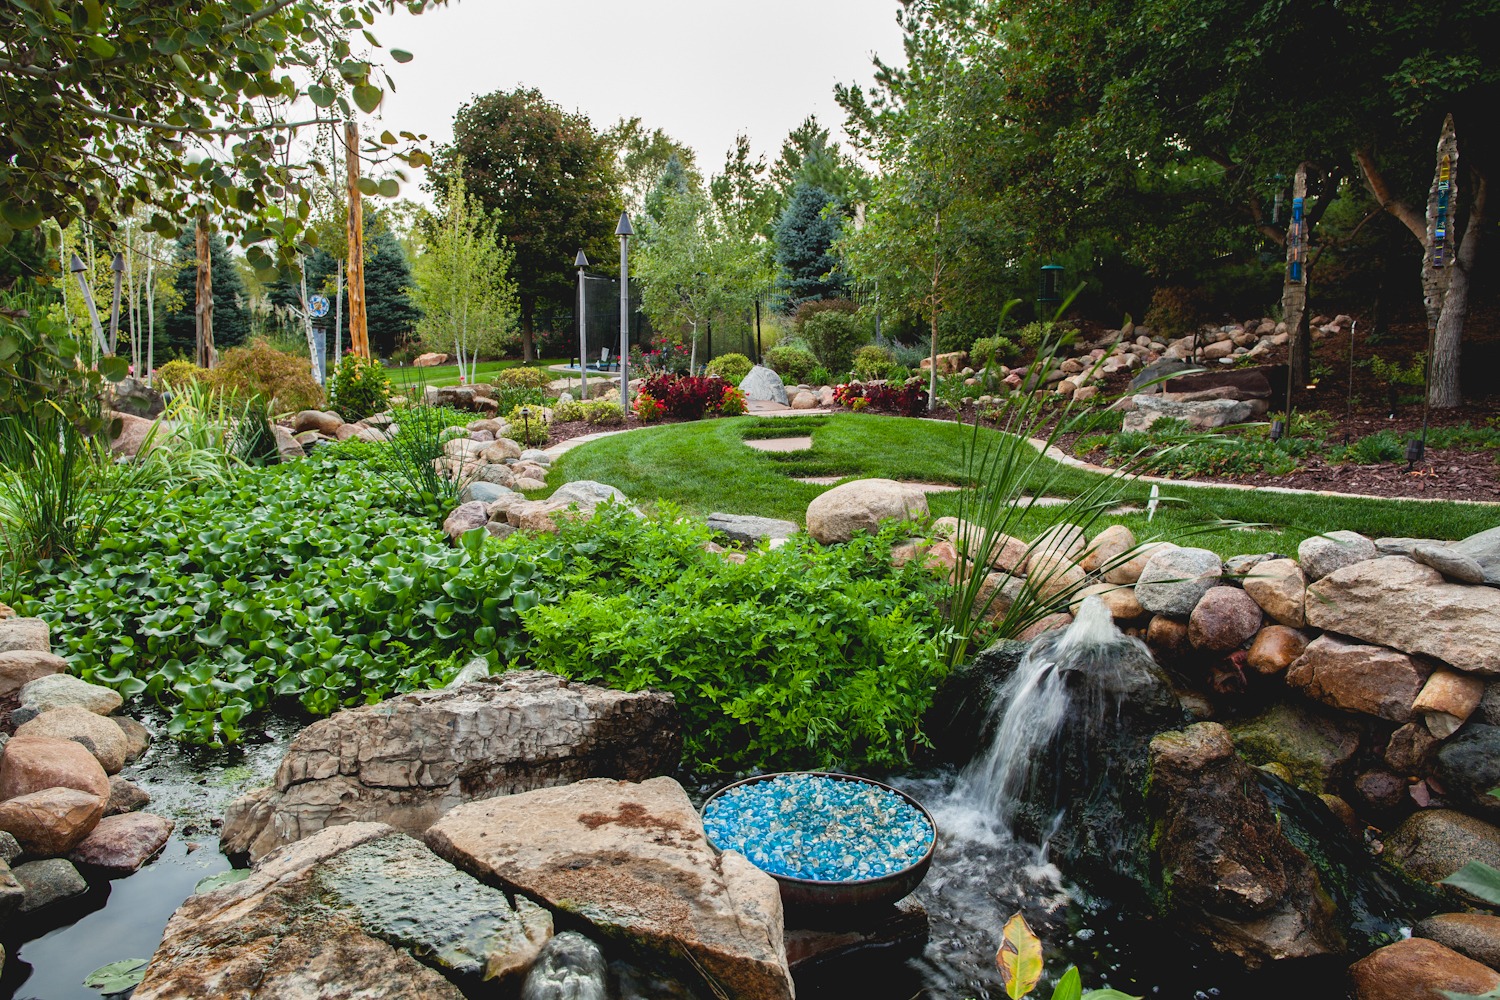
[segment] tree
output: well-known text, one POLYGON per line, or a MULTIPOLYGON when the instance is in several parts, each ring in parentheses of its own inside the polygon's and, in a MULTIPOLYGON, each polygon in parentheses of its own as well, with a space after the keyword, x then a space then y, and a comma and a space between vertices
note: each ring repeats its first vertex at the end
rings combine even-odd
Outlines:
POLYGON ((847 281, 840 272, 838 259, 831 250, 842 233, 842 220, 838 213, 838 203, 828 192, 805 183, 797 186, 777 223, 775 235, 775 260, 782 272, 778 283, 792 306, 811 299, 843 297, 847 290, 847 281))
POLYGON ((370 233, 366 244, 372 251, 365 267, 365 286, 368 309, 368 329, 372 347, 380 354, 388 357, 417 326, 423 314, 410 295, 413 277, 405 251, 395 235, 383 226, 369 227, 370 233))
POLYGON ((534 359, 534 327, 539 305, 552 304, 568 309, 574 295, 572 261, 581 246, 593 260, 608 261, 617 253, 613 233, 623 204, 617 189, 613 148, 607 138, 596 134, 586 116, 565 112, 534 89, 499 91, 462 105, 455 119, 453 143, 439 151, 429 189, 442 196, 461 163, 465 185, 493 217, 514 255, 513 277, 518 293, 524 358, 534 359))
MULTIPOLYGON (((223 237, 215 232, 209 238, 212 285, 214 348, 220 351, 243 344, 249 335, 250 326, 249 316, 244 307, 245 290, 223 237)), ((179 307, 166 315, 163 336, 159 338, 159 353, 193 357, 196 341, 196 323, 194 308, 196 300, 197 257, 194 231, 188 230, 177 239, 175 259, 178 263, 175 285, 180 301, 179 307)))
POLYGON ((507 276, 514 259, 503 236, 498 235, 496 223, 476 196, 467 193, 462 159, 455 161, 444 194, 444 214, 431 220, 415 265, 415 300, 423 315, 417 326, 425 340, 435 345, 452 346, 463 377, 472 377, 472 361, 481 351, 495 351, 511 335, 515 324, 517 295, 515 285, 507 276))
POLYGON ((646 130, 640 118, 622 119, 604 135, 616 155, 616 167, 625 209, 633 215, 644 210, 647 195, 657 187, 663 174, 673 164, 686 175, 688 183, 696 187, 702 180, 696 166, 696 158, 692 149, 672 138, 660 129, 646 130))
POLYGON ((691 362, 697 364, 700 333, 717 318, 738 314, 770 284, 771 274, 756 235, 738 228, 725 217, 700 184, 691 185, 684 170, 666 170, 645 202, 650 207, 639 230, 634 272, 642 285, 642 305, 656 329, 687 334, 692 344, 691 362))
POLYGON ((830 130, 822 126, 815 116, 809 116, 784 139, 777 161, 770 168, 769 181, 780 196, 779 209, 784 209, 799 185, 805 184, 824 190, 844 209, 851 209, 854 205, 868 200, 870 193, 870 176, 835 143, 831 142, 830 130))
MULTIPOLYGON (((61 14, 50 0, 0 5, 0 91, 5 95, 0 116, 0 244, 50 218, 64 228, 74 219, 87 218, 106 230, 141 206, 154 208, 148 224, 153 231, 175 237, 186 214, 214 214, 217 227, 247 245, 272 242, 289 264, 307 218, 309 165, 280 164, 278 148, 298 126, 375 110, 384 96, 371 63, 354 52, 349 37, 358 30, 364 43, 379 47, 365 26, 389 4, 380 0, 275 0, 263 3, 202 4, 196 0, 130 0, 71 3, 61 14), (291 121, 287 113, 304 98, 317 108, 312 117, 291 121), (277 203, 289 198, 290 212, 277 203)), ((384 144, 414 166, 428 162, 416 136, 407 133, 384 144)), ((274 257, 255 245, 249 259, 259 269, 270 269, 274 257)), ((404 5, 415 14, 446 0, 412 0, 404 5)), ((397 62, 412 58, 408 52, 390 50, 397 62)))

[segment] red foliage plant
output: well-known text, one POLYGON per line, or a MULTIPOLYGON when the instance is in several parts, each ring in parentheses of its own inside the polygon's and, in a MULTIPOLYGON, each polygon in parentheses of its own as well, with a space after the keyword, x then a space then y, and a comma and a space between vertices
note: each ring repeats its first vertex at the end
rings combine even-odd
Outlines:
POLYGON ((717 376, 698 376, 661 373, 648 377, 642 390, 659 402, 671 416, 686 420, 696 420, 711 412, 718 412, 727 394, 733 391, 734 386, 717 376))

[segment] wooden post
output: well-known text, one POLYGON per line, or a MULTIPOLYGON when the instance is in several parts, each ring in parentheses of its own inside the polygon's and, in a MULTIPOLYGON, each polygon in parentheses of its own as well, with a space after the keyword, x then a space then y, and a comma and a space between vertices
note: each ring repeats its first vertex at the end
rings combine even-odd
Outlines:
POLYGON ((357 123, 350 119, 345 126, 346 154, 349 200, 347 240, 349 310, 349 323, 351 335, 351 354, 367 359, 371 357, 368 337, 363 262, 362 215, 361 197, 358 185, 360 176, 359 131, 357 123))
POLYGON ((208 225, 205 218, 197 221, 196 236, 197 269, 195 317, 197 337, 196 363, 199 367, 208 368, 213 366, 214 348, 212 324, 213 316, 212 275, 210 246, 208 225))

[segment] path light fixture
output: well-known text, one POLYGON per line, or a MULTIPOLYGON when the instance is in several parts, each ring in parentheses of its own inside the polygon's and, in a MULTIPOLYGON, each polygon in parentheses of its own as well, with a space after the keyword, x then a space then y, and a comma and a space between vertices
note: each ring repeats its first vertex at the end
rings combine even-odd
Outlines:
POLYGON ((528 449, 533 445, 530 440, 529 425, 529 421, 531 414, 531 409, 528 407, 522 407, 520 411, 523 421, 525 444, 528 449))
POLYGON ((1269 434, 1271 442, 1278 442, 1285 436, 1285 422, 1280 419, 1274 419, 1270 428, 1269 434))
POLYGON ((1412 438, 1407 442, 1405 454, 1408 464, 1406 472, 1410 473, 1414 471, 1414 466, 1425 458, 1425 440, 1417 438, 1412 438))
POLYGON ((108 344, 108 353, 112 355, 116 353, 117 348, 123 273, 125 269, 123 252, 116 252, 113 256, 111 267, 113 274, 113 284, 112 303, 108 344))
POLYGON ((91 287, 85 276, 88 267, 76 253, 71 256, 70 270, 77 278, 89 315, 96 353, 100 356, 110 353, 104 338, 91 287))
POLYGON ((627 212, 621 212, 615 235, 620 239, 620 402, 623 412, 628 412, 630 401, 628 385, 629 379, 628 367, 629 343, 629 272, 628 241, 634 232, 627 212))
POLYGON ((587 383, 587 342, 585 272, 589 262, 583 249, 579 249, 574 262, 578 272, 578 313, 579 335, 579 363, 581 379, 581 395, 583 400, 588 400, 587 383))

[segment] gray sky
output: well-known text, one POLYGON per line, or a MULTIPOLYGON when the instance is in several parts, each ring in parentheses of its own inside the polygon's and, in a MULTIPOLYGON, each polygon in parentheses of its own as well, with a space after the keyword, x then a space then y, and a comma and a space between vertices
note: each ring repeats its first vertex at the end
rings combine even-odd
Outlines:
POLYGON ((413 51, 415 60, 392 68, 398 92, 388 94, 379 114, 385 127, 427 133, 435 145, 451 140, 452 119, 459 106, 474 96, 523 85, 534 87, 564 108, 583 111, 599 129, 623 117, 641 117, 648 128, 660 128, 696 150, 704 173, 718 172, 739 131, 748 133, 754 149, 773 160, 785 135, 811 113, 842 139, 842 115, 831 94, 835 82, 872 82, 872 53, 891 61, 901 58, 901 34, 895 22, 895 0, 530 0, 461 0, 416 17, 402 11, 379 18, 373 30, 383 46, 413 51))

